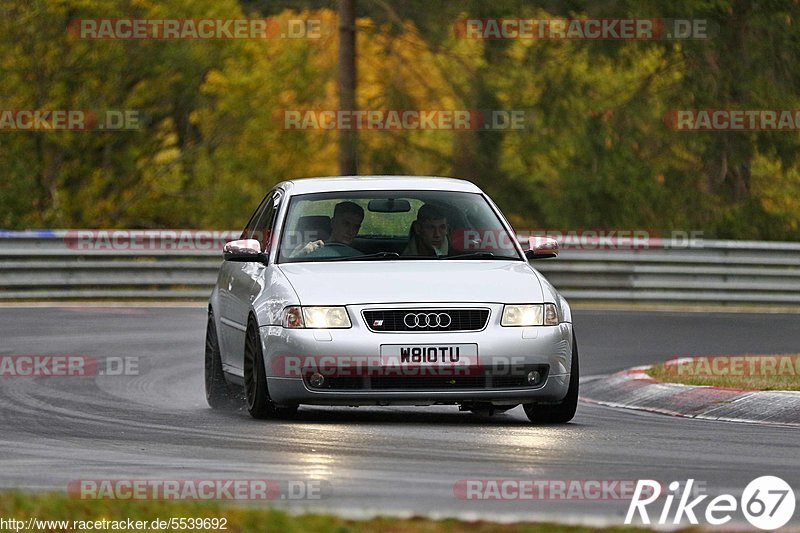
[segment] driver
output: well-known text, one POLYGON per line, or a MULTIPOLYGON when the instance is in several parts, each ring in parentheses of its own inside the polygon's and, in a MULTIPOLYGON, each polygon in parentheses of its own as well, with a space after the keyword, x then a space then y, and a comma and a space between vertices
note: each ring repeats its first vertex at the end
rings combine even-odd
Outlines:
POLYGON ((439 208, 430 204, 424 204, 418 211, 416 220, 412 223, 409 242, 402 255, 440 257, 449 255, 448 228, 448 222, 445 213, 439 208))
POLYGON ((331 222, 331 235, 326 241, 320 240, 309 242, 295 251, 294 256, 308 256, 319 257, 345 255, 349 253, 361 253, 351 246, 360 229, 364 216, 364 211, 362 207, 352 201, 345 201, 337 204, 334 209, 334 213, 331 222), (334 253, 327 253, 324 249, 326 245, 341 245, 342 249, 334 253))

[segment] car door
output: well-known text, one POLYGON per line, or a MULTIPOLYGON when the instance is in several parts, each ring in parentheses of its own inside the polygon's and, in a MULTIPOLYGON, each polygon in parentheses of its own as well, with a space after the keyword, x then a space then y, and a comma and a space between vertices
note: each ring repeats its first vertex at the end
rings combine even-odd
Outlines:
MULTIPOLYGON (((224 271, 219 280, 220 305, 221 309, 220 328, 220 341, 223 346, 222 353, 223 369, 234 374, 241 374, 246 329, 248 317, 255 294, 255 287, 259 277, 263 275, 265 265, 255 262, 229 262, 223 265, 224 271)), ((268 252, 272 240, 271 235, 281 191, 276 190, 267 195, 253 216, 243 232, 241 239, 258 239, 264 252, 268 252)))

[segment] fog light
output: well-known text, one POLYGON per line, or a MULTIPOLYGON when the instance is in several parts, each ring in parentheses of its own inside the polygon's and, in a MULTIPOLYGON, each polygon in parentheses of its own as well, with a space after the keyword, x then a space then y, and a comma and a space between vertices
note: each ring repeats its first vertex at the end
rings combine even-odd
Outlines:
POLYGON ((311 386, 317 388, 321 387, 325 384, 325 379, 323 375, 317 372, 315 372, 310 376, 309 381, 311 386))
POLYGON ((530 371, 527 375, 527 380, 528 384, 532 386, 538 384, 541 378, 541 373, 537 370, 532 370, 534 371, 530 371))

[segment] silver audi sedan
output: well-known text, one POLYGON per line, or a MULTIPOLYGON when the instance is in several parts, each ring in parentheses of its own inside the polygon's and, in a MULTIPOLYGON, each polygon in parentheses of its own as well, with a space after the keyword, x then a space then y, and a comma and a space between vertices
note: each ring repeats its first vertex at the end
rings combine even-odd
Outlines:
POLYGON ((205 385, 208 404, 215 409, 243 404, 254 418, 292 417, 300 404, 355 406, 364 405, 458 405, 460 409, 487 413, 502 412, 522 404, 529 419, 536 423, 566 423, 573 418, 577 405, 579 376, 578 353, 569 304, 528 261, 557 256, 559 244, 551 239, 532 237, 522 243, 492 200, 471 182, 447 178, 398 176, 302 178, 280 183, 268 193, 250 219, 239 240, 226 243, 223 262, 209 302, 205 354, 205 385))

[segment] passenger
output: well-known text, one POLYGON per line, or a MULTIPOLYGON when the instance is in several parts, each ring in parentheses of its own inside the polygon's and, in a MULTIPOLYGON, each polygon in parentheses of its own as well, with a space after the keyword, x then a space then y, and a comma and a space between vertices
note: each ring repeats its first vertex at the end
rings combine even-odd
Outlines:
POLYGON ((430 204, 424 204, 418 211, 416 220, 412 223, 409 235, 409 242, 402 255, 439 257, 449 255, 448 228, 448 222, 445 213, 439 208, 430 204))

